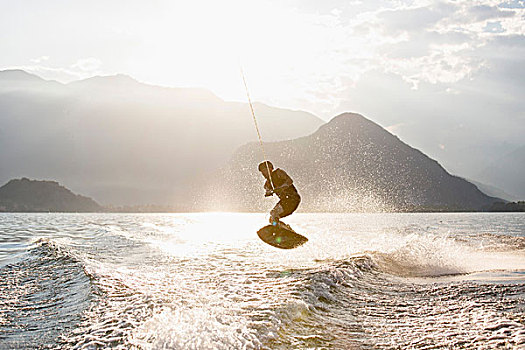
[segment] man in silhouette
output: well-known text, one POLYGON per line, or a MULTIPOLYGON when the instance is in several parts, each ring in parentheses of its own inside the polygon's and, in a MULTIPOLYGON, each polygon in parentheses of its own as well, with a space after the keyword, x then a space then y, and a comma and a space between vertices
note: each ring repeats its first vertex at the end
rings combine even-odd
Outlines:
MULTIPOLYGON (((264 186, 266 191, 265 196, 266 197, 276 194, 280 200, 270 212, 270 223, 274 225, 274 226, 279 224, 281 218, 285 217, 293 213, 297 208, 301 199, 293 183, 293 181, 284 170, 278 168, 274 170, 273 164, 269 161, 265 161, 259 164, 258 169, 266 179, 264 186)), ((285 227, 291 229, 287 224, 285 227)))

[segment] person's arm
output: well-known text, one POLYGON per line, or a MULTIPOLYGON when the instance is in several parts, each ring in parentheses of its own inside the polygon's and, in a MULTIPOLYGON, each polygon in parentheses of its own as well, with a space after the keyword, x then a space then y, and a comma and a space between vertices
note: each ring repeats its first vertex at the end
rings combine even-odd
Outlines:
POLYGON ((278 193, 283 190, 292 185, 293 183, 293 181, 289 175, 283 170, 278 169, 280 170, 280 171, 278 175, 283 181, 283 182, 280 186, 273 189, 274 192, 278 193))
POLYGON ((266 197, 273 195, 273 191, 271 187, 271 185, 269 181, 266 181, 264 185, 264 189, 266 190, 265 194, 265 198, 266 197))

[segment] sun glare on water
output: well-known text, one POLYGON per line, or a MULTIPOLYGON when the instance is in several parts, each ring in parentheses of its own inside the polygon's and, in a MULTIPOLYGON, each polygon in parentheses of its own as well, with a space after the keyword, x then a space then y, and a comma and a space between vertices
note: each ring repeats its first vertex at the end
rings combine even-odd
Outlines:
POLYGON ((244 242, 248 240, 252 240, 256 238, 255 232, 261 227, 266 224, 264 214, 260 214, 260 220, 255 219, 253 214, 247 214, 220 212, 207 212, 209 213, 177 214, 170 216, 171 222, 168 226, 161 226, 154 224, 145 223, 144 226, 151 228, 155 230, 164 232, 165 236, 160 239, 157 237, 149 239, 148 242, 169 254, 173 256, 186 256, 205 255, 210 253, 207 247, 211 248, 221 244, 234 245, 240 242, 244 242))

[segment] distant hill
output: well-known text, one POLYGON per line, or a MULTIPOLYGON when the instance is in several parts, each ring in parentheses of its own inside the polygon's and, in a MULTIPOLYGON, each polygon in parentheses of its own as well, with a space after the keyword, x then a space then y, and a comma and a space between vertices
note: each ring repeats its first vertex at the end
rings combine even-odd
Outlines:
MULTIPOLYGON (((463 179, 449 174, 436 162, 421 152, 407 145, 378 125, 358 114, 346 113, 334 118, 311 135, 287 141, 264 143, 266 153, 275 166, 283 168, 293 179, 303 199, 300 209, 307 211, 400 211, 423 210, 479 210, 488 207, 497 200, 484 194, 477 187, 463 179)), ((239 148, 226 168, 203 192, 208 193, 215 192, 215 198, 203 196, 200 203, 210 209, 245 210, 268 210, 277 199, 263 199, 263 178, 257 170, 257 164, 263 160, 259 144, 251 143, 239 148)))
POLYGON ((470 179, 465 179, 468 181, 472 183, 477 186, 480 191, 489 196, 502 199, 506 201, 510 201, 511 202, 517 200, 518 198, 509 194, 502 190, 494 186, 489 185, 470 179))
POLYGON ((90 198, 75 194, 66 188, 53 181, 44 181, 30 180, 26 178, 10 180, 8 183, 0 187, 0 211, 11 212, 91 212, 102 211, 103 208, 90 198))
MULTIPOLYGON (((225 102, 207 90, 190 88, 168 88, 144 84, 124 75, 97 77, 65 84, 45 80, 20 70, 0 71, 0 183, 22 176, 56 179, 78 192, 84 193, 106 204, 124 205, 143 204, 175 204, 185 200, 187 186, 198 175, 224 165, 236 148, 243 144, 257 139, 247 103, 225 102)), ((273 141, 291 139, 314 132, 324 122, 310 113, 277 108, 256 103, 255 107, 261 131, 265 139, 273 141)))
POLYGON ((504 155, 482 171, 477 177, 481 181, 501 188, 515 199, 525 199, 525 145, 513 151, 504 155))

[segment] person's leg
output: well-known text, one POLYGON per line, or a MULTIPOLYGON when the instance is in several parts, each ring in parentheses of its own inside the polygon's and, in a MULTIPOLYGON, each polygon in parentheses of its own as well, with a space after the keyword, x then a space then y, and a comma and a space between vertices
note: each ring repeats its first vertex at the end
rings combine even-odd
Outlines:
POLYGON ((284 211, 283 204, 282 206, 282 201, 279 201, 275 206, 270 212, 270 218, 269 220, 270 224, 275 225, 279 222, 279 219, 283 216, 281 216, 284 211))
POLYGON ((286 228, 293 231, 290 226, 279 220, 293 213, 297 208, 300 202, 300 198, 297 194, 297 196, 287 196, 279 201, 275 207, 274 207, 270 213, 271 214, 270 221, 271 224, 274 225, 280 224, 285 226, 286 228))
POLYGON ((288 196, 280 201, 281 206, 283 209, 281 213, 280 214, 279 218, 282 218, 292 214, 297 208, 299 204, 301 199, 300 196, 296 195, 297 196, 288 196))

